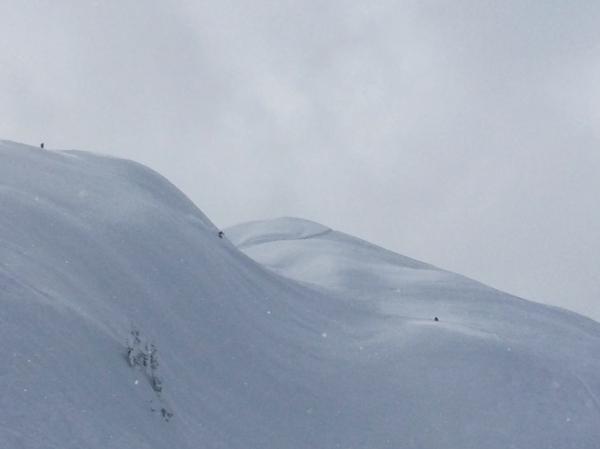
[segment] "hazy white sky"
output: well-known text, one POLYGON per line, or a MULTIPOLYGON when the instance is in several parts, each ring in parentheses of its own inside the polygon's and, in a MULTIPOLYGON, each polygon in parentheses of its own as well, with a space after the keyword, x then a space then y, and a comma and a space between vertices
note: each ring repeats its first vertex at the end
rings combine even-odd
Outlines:
POLYGON ((493 286, 530 299, 560 305, 600 319, 600 2, 593 0, 401 1, 221 0, 1 0, 0 5, 0 138, 35 144, 45 140, 47 147, 87 149, 135 159, 161 172, 185 192, 221 227, 248 220, 288 215, 308 218, 377 243, 393 250, 478 279, 493 286))

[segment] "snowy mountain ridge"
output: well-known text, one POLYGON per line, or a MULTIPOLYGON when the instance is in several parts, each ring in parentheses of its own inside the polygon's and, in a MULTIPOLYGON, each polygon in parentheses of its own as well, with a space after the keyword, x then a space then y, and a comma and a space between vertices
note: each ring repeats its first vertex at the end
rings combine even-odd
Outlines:
POLYGON ((91 448, 254 448, 301 449, 305 448, 542 449, 594 449, 600 447, 600 325, 580 315, 518 299, 465 278, 397 254, 312 222, 291 218, 243 224, 227 230, 223 240, 210 220, 165 178, 137 163, 78 151, 54 152, 2 140, 0 146, 0 365, 0 449, 91 448), (154 366, 145 350, 154 344, 154 366), (139 342, 132 342, 132 331, 139 331, 139 342))

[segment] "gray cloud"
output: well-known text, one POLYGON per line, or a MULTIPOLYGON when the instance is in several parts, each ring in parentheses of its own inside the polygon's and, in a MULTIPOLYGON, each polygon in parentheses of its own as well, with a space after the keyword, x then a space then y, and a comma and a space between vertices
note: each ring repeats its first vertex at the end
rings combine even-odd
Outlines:
POLYGON ((0 7, 0 137, 38 144, 43 139, 52 147, 89 149, 135 159, 162 172, 192 198, 220 227, 251 219, 290 215, 313 219, 403 253, 476 278, 521 296, 567 307, 600 319, 600 210, 597 205, 600 188, 600 3, 592 1, 328 1, 94 1, 6 0, 0 7))

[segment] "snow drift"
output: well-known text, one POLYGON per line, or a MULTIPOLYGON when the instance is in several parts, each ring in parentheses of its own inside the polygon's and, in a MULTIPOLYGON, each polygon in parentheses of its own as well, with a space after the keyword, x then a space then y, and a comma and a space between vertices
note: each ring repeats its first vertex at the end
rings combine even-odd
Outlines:
POLYGON ((0 448, 150 448, 294 448, 474 448, 597 448, 600 443, 600 325, 581 316, 515 298, 467 279, 393 253, 313 223, 290 219, 241 225, 225 233, 240 249, 218 236, 218 229, 180 192, 157 173, 132 162, 75 151, 52 152, 9 142, 0 142, 0 377, 0 448), (127 363, 127 340, 135 327, 144 342, 156 345, 163 391, 154 391, 147 368, 127 363))

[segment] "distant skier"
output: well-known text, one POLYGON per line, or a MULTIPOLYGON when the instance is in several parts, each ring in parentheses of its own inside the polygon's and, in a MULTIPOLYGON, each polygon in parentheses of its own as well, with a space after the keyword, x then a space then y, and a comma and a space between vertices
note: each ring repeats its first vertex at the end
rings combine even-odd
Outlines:
POLYGON ((437 322, 439 322, 439 318, 436 316, 435 318, 434 316, 434 321, 437 322))
POLYGON ((218 237, 222 239, 224 237, 224 233, 223 231, 219 231, 218 236, 218 237))
POLYGON ((43 141, 40 145, 40 148, 43 149, 44 149, 44 143, 43 141))

